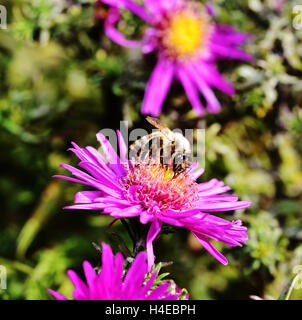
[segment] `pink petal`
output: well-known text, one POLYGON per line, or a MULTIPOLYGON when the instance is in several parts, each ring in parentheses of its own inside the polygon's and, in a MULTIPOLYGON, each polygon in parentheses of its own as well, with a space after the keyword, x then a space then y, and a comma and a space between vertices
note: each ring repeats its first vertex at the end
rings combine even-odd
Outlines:
POLYGON ((223 186, 225 187, 220 187, 209 189, 204 191, 204 190, 199 191, 200 196, 201 198, 206 197, 223 193, 228 191, 232 189, 228 186, 223 186))
POLYGON ((124 259, 121 253, 117 253, 114 262, 114 266, 113 283, 115 288, 117 292, 121 291, 122 289, 123 275, 124 259))
POLYGON ((171 284, 168 282, 166 282, 160 285, 152 291, 148 297, 148 299, 153 300, 158 300, 168 292, 166 291, 170 288, 171 284))
POLYGON ((64 296, 61 294, 54 291, 50 289, 48 289, 47 292, 51 294, 56 300, 70 300, 68 299, 64 296))
POLYGON ((126 162, 127 160, 126 155, 127 157, 128 149, 125 142, 123 137, 120 131, 121 130, 117 130, 117 134, 118 140, 119 145, 120 155, 122 162, 126 162))
MULTIPOLYGON (((119 178, 113 179, 108 174, 108 173, 98 166, 94 165, 93 163, 87 162, 79 162, 78 166, 84 169, 92 175, 96 180, 101 182, 102 184, 107 186, 107 187, 122 191, 123 190, 120 184, 115 181, 119 178)), ((123 176, 125 172, 123 172, 123 173, 118 170, 116 166, 115 168, 118 176, 120 173, 122 177, 123 176)), ((125 170, 124 167, 122 168, 125 170)))
POLYGON ((154 215, 153 214, 148 212, 149 211, 144 210, 144 212, 143 210, 140 216, 140 221, 142 224, 146 224, 148 223, 154 219, 154 215))
POLYGON ((196 204, 197 208, 201 210, 201 211, 208 212, 226 211, 237 210, 247 208, 251 206, 252 204, 251 202, 245 201, 229 202, 225 202, 219 203, 221 202, 213 203, 209 202, 211 201, 203 201, 205 202, 200 202, 196 204))
POLYGON ((138 16, 142 19, 149 23, 153 22, 152 21, 152 17, 146 12, 145 8, 141 5, 133 1, 129 0, 100 0, 104 3, 111 6, 129 10, 138 16))
POLYGON ((201 77, 201 75, 202 75, 210 85, 229 95, 233 95, 235 94, 235 90, 232 84, 228 83, 223 77, 214 67, 209 64, 203 63, 199 63, 195 65, 201 77))
POLYGON ((112 217, 117 218, 126 218, 138 216, 141 214, 142 208, 140 205, 136 205, 138 206, 134 206, 122 209, 118 209, 110 214, 112 217))
POLYGON ((102 296, 104 300, 109 300, 111 299, 112 289, 114 286, 113 282, 114 276, 113 270, 114 266, 114 256, 113 254, 110 246, 103 242, 102 245, 102 268, 100 273, 98 276, 98 290, 99 292, 102 296))
POLYGON ((224 183, 223 182, 216 179, 212 179, 209 181, 204 183, 200 183, 198 186, 198 190, 201 191, 209 190, 210 189, 220 187, 224 187, 224 183))
POLYGON ((215 11, 215 7, 214 6, 211 2, 207 1, 205 4, 205 7, 207 14, 214 17, 216 15, 215 11))
POLYGON ((93 203, 91 204, 83 204, 68 206, 67 206, 62 209, 77 210, 101 210, 105 208, 106 208, 106 204, 100 203, 93 203))
POLYGON ((146 244, 148 259, 148 271, 149 273, 151 269, 154 264, 154 259, 153 244, 152 244, 155 239, 161 230, 162 224, 159 220, 158 221, 157 219, 152 222, 151 226, 147 235, 147 239, 146 244))
POLYGON ((216 113, 220 111, 221 107, 221 106, 215 95, 210 87, 207 83, 204 77, 200 75, 194 67, 195 66, 188 66, 188 69, 190 72, 191 77, 194 81, 196 85, 199 89, 200 91, 203 95, 207 102, 207 109, 212 113, 216 113))
POLYGON ((250 61, 254 59, 253 55, 250 54, 241 49, 224 45, 220 43, 216 43, 212 42, 211 44, 211 48, 214 53, 219 57, 221 57, 231 59, 237 59, 245 61, 250 61))
POLYGON ((113 41, 122 46, 130 48, 136 48, 141 46, 143 42, 139 41, 131 40, 127 40, 122 33, 118 31, 115 27, 115 24, 119 21, 120 17, 120 10, 117 8, 113 7, 109 9, 108 15, 105 21, 104 27, 106 35, 113 41))
POLYGON ((58 178, 66 180, 77 183, 85 185, 90 185, 90 184, 84 181, 80 180, 65 176, 59 175, 55 175, 51 176, 54 178, 58 178))
POLYGON ((148 83, 146 89, 141 111, 144 114, 149 114, 155 117, 159 115, 165 98, 172 83, 174 72, 174 64, 170 63, 164 59, 160 59, 152 73, 148 83))
POLYGON ((101 145, 106 157, 110 164, 120 164, 121 162, 116 152, 110 143, 104 135, 100 132, 96 135, 96 136, 101 145))
POLYGON ((182 0, 144 0, 144 2, 149 11, 153 14, 154 18, 158 18, 160 14, 165 13, 168 9, 169 11, 172 9, 177 9, 178 6, 182 4, 182 0))
POLYGON ((217 250, 207 238, 199 234, 192 233, 194 234, 194 235, 204 248, 220 262, 225 265, 229 264, 228 263, 227 259, 217 250))
POLYGON ((170 225, 178 227, 183 227, 185 226, 183 222, 174 218, 168 217, 162 215, 158 217, 159 220, 163 222, 170 225))
MULTIPOLYGON (((106 165, 106 163, 104 159, 102 158, 103 159, 96 158, 94 153, 92 153, 88 150, 85 150, 90 147, 86 147, 86 149, 82 148, 79 147, 76 143, 72 142, 71 143, 74 148, 69 148, 68 151, 71 151, 76 154, 76 155, 81 161, 85 161, 94 163, 98 165, 100 164, 102 165, 106 165), (100 160, 102 161, 99 161, 100 160)), ((101 156, 100 153, 99 156, 101 156)), ((90 148, 92 148, 91 146, 90 148)))
POLYGON ((193 210, 179 211, 169 210, 165 212, 162 212, 160 218, 165 217, 177 220, 180 219, 186 218, 191 216, 195 215, 201 211, 198 209, 191 209, 193 210))
POLYGON ((154 271, 151 276, 149 280, 147 282, 143 287, 140 292, 141 296, 145 296, 149 291, 153 285, 154 282, 157 276, 157 271, 154 271))
POLYGON ((83 192, 79 192, 75 195, 74 202, 75 203, 85 203, 85 204, 89 203, 93 203, 95 200, 95 199, 99 198, 104 194, 100 191, 81 191, 83 192))
POLYGON ((177 71, 177 76, 181 83, 192 106, 195 112, 198 116, 203 116, 204 114, 204 108, 201 102, 199 97, 199 93, 195 85, 188 74, 185 68, 178 68, 177 71))
POLYGON ((76 294, 84 297, 84 296, 88 296, 88 288, 86 285, 73 270, 69 270, 68 269, 67 274, 74 286, 76 290, 73 292, 76 293, 76 294))
POLYGON ((88 182, 89 185, 106 193, 110 195, 115 195, 113 196, 119 197, 120 195, 116 190, 116 189, 107 185, 106 186, 104 181, 99 181, 93 178, 87 174, 69 165, 65 164, 61 164, 60 166, 66 169, 72 173, 72 174, 78 178, 82 179, 87 182, 88 182))
POLYGON ((140 252, 136 257, 129 269, 125 278, 124 283, 123 291, 126 292, 129 297, 133 296, 137 290, 137 289, 141 287, 145 278, 145 275, 147 271, 146 254, 145 252, 140 252))
POLYGON ((97 276, 95 271, 91 265, 88 261, 84 261, 83 264, 83 268, 87 282, 88 286, 90 289, 94 287, 97 276))

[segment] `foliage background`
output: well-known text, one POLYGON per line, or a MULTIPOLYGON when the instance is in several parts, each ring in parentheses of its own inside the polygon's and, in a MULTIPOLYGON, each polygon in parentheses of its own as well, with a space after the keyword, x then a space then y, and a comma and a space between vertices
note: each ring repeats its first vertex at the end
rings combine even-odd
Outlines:
MULTIPOLYGON (((118 222, 108 229, 108 224, 113 220, 95 213, 62 211, 63 206, 72 203, 73 196, 81 186, 51 178, 54 174, 63 173, 58 166, 61 162, 76 164, 75 156, 66 151, 72 140, 83 146, 98 146, 94 135, 102 128, 119 128, 119 120, 129 120, 132 127, 146 127, 146 123, 140 113, 140 106, 147 81, 155 61, 154 56, 142 56, 139 51, 121 48, 107 39, 103 32, 102 20, 95 19, 94 0, 1 0, 8 10, 8 30, 0 30, 0 192, 1 202, 0 235, 0 265, 6 266, 8 273, 8 288, 0 291, 1 299, 51 299, 44 289, 53 288, 71 297, 72 286, 66 275, 66 269, 71 268, 82 274, 81 263, 86 259, 98 266, 101 258, 91 243, 111 242, 116 252, 119 244, 113 233, 121 233, 125 241, 130 241, 118 222)), ((165 103, 162 119, 172 128, 206 128, 206 171, 201 182, 215 177, 227 182, 241 199, 254 201, 249 211, 224 214, 227 219, 241 218, 249 228, 249 242, 242 248, 229 248, 216 243, 229 260, 229 265, 225 267, 197 245, 193 238, 183 229, 161 237, 154 246, 158 261, 174 261, 173 265, 164 269, 180 286, 189 289, 191 299, 249 299, 249 295, 280 297, 294 276, 293 267, 302 263, 302 205, 302 113, 300 108, 302 97, 302 32, 292 28, 294 1, 286 1, 281 13, 277 11, 277 1, 243 0, 215 0, 218 22, 233 23, 237 29, 254 34, 254 39, 245 48, 256 56, 252 63, 223 61, 218 68, 236 85, 237 93, 233 99, 217 92, 224 110, 219 115, 208 115, 201 120, 195 117, 180 85, 175 83, 165 103)), ((128 12, 123 12, 124 21, 118 27, 130 38, 140 37, 144 25, 128 12)), ((292 299, 302 298, 302 290, 294 290, 292 299)))

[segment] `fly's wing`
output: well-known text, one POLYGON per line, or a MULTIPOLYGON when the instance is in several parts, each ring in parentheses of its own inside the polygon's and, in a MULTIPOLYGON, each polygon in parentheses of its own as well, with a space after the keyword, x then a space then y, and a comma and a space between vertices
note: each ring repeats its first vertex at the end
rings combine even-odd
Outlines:
POLYGON ((145 136, 144 136, 136 141, 132 144, 130 145, 129 150, 129 159, 134 162, 139 161, 148 161, 150 157, 152 157, 154 161, 160 157, 160 149, 162 138, 162 132, 158 131, 145 136))
POLYGON ((148 122, 156 128, 159 129, 164 136, 171 141, 173 141, 174 135, 173 137, 173 132, 168 128, 167 127, 164 123, 162 123, 159 119, 148 116, 147 115, 146 119, 148 122))

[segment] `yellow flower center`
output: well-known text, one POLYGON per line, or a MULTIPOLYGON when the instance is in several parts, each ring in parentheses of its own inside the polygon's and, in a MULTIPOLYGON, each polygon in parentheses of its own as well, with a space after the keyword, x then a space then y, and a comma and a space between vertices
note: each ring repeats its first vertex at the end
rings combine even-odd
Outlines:
POLYGON ((179 58, 184 58, 192 56, 199 52, 200 50, 205 49, 209 28, 205 14, 198 14, 191 10, 186 10, 181 12, 177 13, 170 18, 170 22, 168 27, 163 38, 163 42, 164 46, 168 51, 169 55, 179 58))
POLYGON ((135 191, 132 190, 128 198, 142 204, 144 208, 150 211, 163 210, 163 211, 171 209, 180 211, 188 209, 192 207, 199 197, 197 184, 190 175, 185 172, 176 175, 171 168, 161 165, 149 163, 138 163, 132 170, 126 166, 127 176, 122 179, 121 182, 127 193, 130 187, 135 187, 135 191))
POLYGON ((181 13, 176 16, 172 19, 170 32, 168 36, 171 44, 174 48, 179 54, 189 54, 194 52, 200 45, 202 35, 203 31, 201 28, 201 24, 198 18, 195 17, 186 13, 181 13))

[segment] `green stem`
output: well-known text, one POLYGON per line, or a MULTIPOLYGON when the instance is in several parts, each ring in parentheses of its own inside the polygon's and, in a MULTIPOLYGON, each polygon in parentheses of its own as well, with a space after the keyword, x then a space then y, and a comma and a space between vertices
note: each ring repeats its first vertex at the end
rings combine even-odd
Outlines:
POLYGON ((133 243, 134 245, 135 243, 135 236, 131 230, 126 220, 124 219, 120 219, 123 225, 127 231, 133 243))
POLYGON ((285 298, 285 300, 289 300, 291 294, 293 289, 294 288, 297 281, 299 277, 301 277, 300 273, 299 275, 298 273, 295 278, 293 280, 289 289, 285 298))

